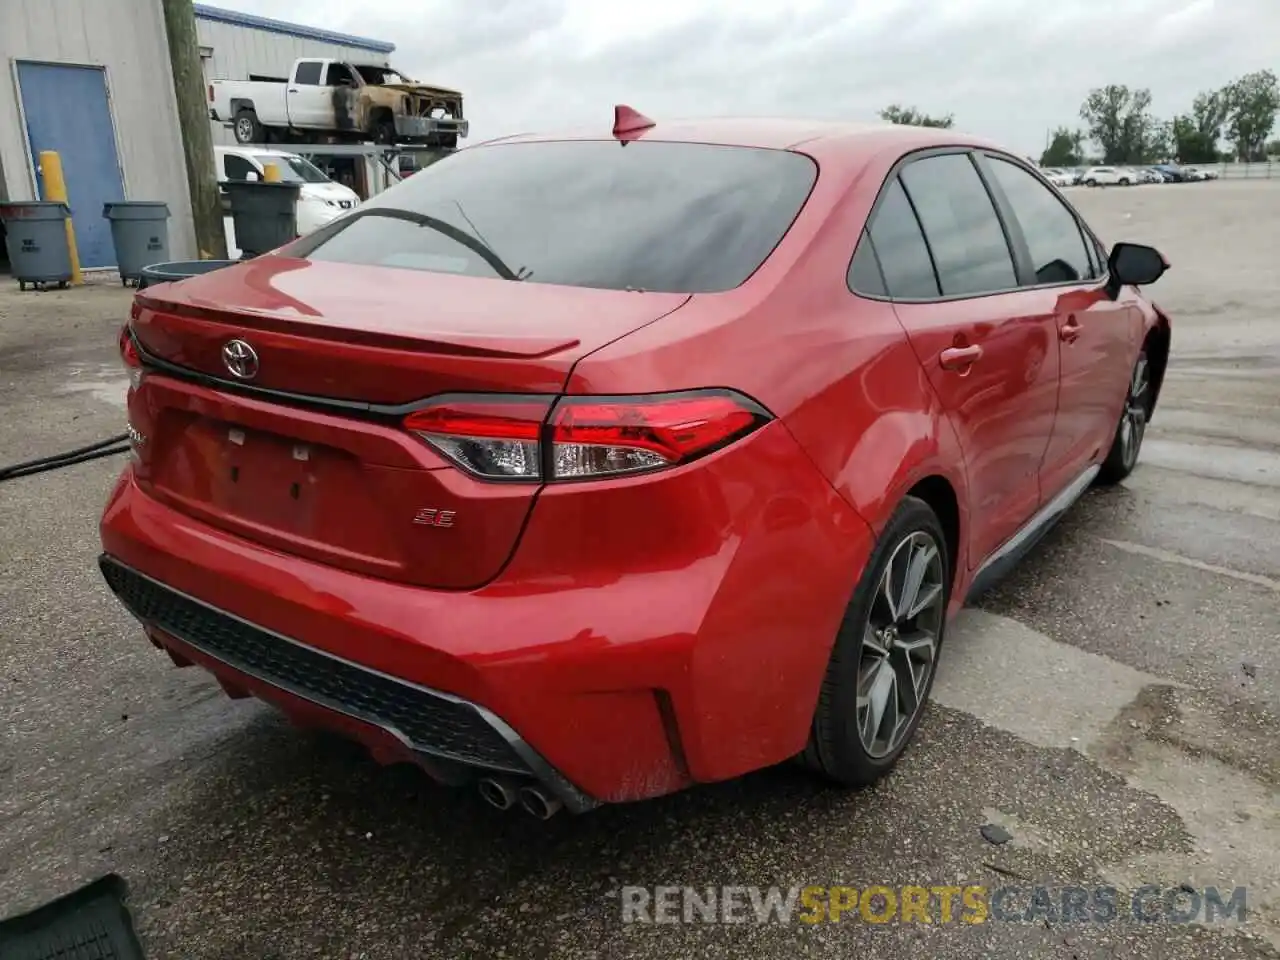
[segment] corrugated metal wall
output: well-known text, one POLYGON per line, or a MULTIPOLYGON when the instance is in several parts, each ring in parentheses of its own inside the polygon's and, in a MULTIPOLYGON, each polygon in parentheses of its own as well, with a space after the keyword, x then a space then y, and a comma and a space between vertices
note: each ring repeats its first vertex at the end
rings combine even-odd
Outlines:
MULTIPOLYGON (((205 60, 205 80, 218 79, 246 80, 251 74, 286 78, 295 60, 304 57, 344 59, 364 63, 388 64, 388 55, 363 48, 286 35, 202 18, 198 18, 197 27, 201 45, 211 49, 211 56, 205 60)), ((228 145, 235 142, 231 129, 220 123, 213 123, 214 143, 228 145)))
MULTIPOLYGON (((167 201, 173 216, 170 222, 171 252, 177 259, 196 255, 184 158, 160 0, 0 0, 0 165, 9 199, 25 200, 37 197, 19 106, 14 65, 16 59, 55 61, 105 67, 126 195, 127 199, 151 199, 167 201)), ((75 184, 67 184, 71 200, 75 204, 75 184)))

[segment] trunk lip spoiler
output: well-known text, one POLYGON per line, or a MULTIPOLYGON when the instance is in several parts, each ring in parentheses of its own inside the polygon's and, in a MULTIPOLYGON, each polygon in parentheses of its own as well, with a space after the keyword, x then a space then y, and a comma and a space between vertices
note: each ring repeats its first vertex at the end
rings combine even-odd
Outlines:
POLYGON ((179 379, 234 394, 284 402, 292 405, 312 408, 325 412, 361 415, 371 419, 397 421, 425 405, 431 398, 424 398, 403 404, 383 404, 295 392, 260 386, 224 378, 172 362, 156 355, 145 348, 130 330, 128 335, 133 342, 143 366, 179 379))

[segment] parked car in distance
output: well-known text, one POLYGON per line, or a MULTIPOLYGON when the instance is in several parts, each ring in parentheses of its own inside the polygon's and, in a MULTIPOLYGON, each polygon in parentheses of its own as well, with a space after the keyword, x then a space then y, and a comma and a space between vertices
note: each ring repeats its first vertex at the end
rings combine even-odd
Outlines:
POLYGON ((1065 187, 1074 185, 1075 181, 1075 175, 1070 171, 1054 168, 1042 170, 1049 182, 1058 187, 1065 187))
POLYGON ((1153 168, 1158 172, 1162 174, 1168 182, 1186 182, 1193 178, 1186 171, 1186 169, 1174 164, 1158 164, 1153 168))
POLYGON ((298 183, 300 189, 296 210, 299 236, 305 236, 359 205, 361 199, 351 188, 335 182, 302 156, 282 150, 219 146, 214 149, 220 185, 230 181, 254 181, 266 179, 266 164, 275 165, 283 182, 298 183))
POLYGON ((1142 168, 1137 171, 1139 176, 1139 182, 1144 184, 1165 183, 1166 179, 1164 175, 1154 168, 1149 167, 1147 168, 1142 168))
POLYGON ((231 696, 254 696, 363 742, 380 761, 413 760, 446 784, 469 784, 497 808, 521 807, 539 817, 651 797, 793 759, 838 785, 870 785, 893 768, 917 730, 952 614, 999 579, 1093 483, 1115 484, 1134 471, 1167 365, 1170 319, 1140 292, 1168 268, 1156 249, 1123 241, 1107 248, 1074 207, 1018 156, 986 141, 928 128, 737 119, 659 124, 619 106, 613 128, 515 137, 453 153, 308 236, 253 260, 139 293, 120 337, 133 456, 111 492, 100 523, 103 577, 157 647, 213 673, 231 696))
POLYGON ((1209 169, 1191 166, 1181 168, 1188 180, 1199 181, 1203 181, 1218 178, 1218 171, 1209 169))
POLYGON ((1135 172, 1127 168, 1110 166, 1096 166, 1087 169, 1083 174, 1082 181, 1086 186, 1128 186, 1138 181, 1138 176, 1135 172))

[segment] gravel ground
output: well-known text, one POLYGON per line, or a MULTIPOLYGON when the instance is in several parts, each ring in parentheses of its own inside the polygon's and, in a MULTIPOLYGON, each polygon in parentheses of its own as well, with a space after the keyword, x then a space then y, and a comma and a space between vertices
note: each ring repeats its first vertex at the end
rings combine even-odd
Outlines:
MULTIPOLYGON (((673 957, 1196 958, 1280 957, 1280 319, 1280 275, 1273 266, 1280 181, 1245 181, 1071 192, 1104 238, 1155 242, 1175 265, 1153 292, 1175 320, 1173 363, 1139 470, 1119 489, 1091 492, 1010 580, 962 616, 949 640, 930 712, 900 770, 873 791, 842 794, 784 768, 646 803, 541 822, 488 809, 471 793, 440 790, 412 769, 380 768, 354 747, 326 735, 297 731, 261 704, 230 701, 199 671, 172 669, 107 593, 95 568, 97 515, 120 460, 102 460, 0 486, 0 916, 29 908, 110 870, 124 875, 149 956, 190 958, 673 957), (731 885, 1016 886, 1020 891, 988 923, 866 923, 852 910, 839 923, 621 923, 628 887, 731 885), (1110 923, 1036 912, 1019 923, 1000 918, 1027 909, 1034 887, 1094 886, 1248 889, 1245 923, 1137 923, 1125 905, 1110 923)), ((122 384, 113 341, 130 296, 106 279, 72 291, 18 294, 15 283, 0 286, 0 461, 15 462, 92 442, 122 429, 122 384)))

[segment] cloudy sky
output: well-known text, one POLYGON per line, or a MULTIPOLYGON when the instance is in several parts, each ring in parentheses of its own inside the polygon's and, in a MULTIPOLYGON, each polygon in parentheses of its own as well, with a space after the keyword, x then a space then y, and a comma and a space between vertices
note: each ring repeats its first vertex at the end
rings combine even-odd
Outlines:
POLYGON ((1052 125, 1078 125, 1078 107, 1090 88, 1112 82, 1152 88, 1154 111, 1165 116, 1186 109, 1195 93, 1257 68, 1280 69, 1280 0, 644 0, 633 5, 602 0, 395 0, 367 3, 345 0, 211 0, 215 5, 395 42, 391 63, 411 76, 463 90, 473 127, 470 142, 511 133, 598 122, 607 131, 614 103, 626 102, 655 118, 746 114, 869 120, 887 103, 913 104, 930 113, 955 113, 957 126, 1037 156, 1052 125))

